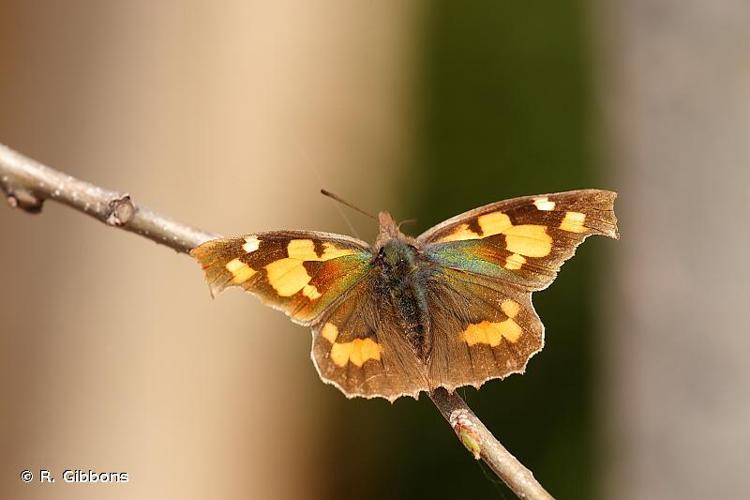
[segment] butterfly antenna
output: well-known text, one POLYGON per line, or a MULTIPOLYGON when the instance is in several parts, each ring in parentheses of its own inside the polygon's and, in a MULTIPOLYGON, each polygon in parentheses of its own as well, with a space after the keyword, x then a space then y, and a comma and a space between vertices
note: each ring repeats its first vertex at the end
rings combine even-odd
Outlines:
POLYGON ((398 228, 400 229, 402 225, 407 224, 414 224, 418 221, 417 220, 416 218, 411 218, 402 221, 398 223, 398 228))
POLYGON ((320 192, 324 195, 360 213, 377 221, 377 217, 344 200, 338 196, 324 189, 321 189, 320 192))

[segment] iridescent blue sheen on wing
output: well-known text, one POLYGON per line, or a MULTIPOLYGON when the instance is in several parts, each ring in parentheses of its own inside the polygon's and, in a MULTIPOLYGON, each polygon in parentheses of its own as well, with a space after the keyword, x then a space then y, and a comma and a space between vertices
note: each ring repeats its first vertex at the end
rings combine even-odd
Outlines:
POLYGON ((523 270, 508 269, 505 264, 510 253, 503 248, 502 236, 479 239, 429 244, 425 249, 425 253, 432 261, 441 266, 452 269, 491 278, 499 279, 508 284, 515 284, 525 288, 531 283, 539 283, 549 279, 549 274, 555 274, 532 262, 527 262, 523 270))
POLYGON ((499 264, 500 259, 486 254, 493 249, 486 246, 488 245, 482 245, 480 240, 468 240, 464 241, 451 242, 434 244, 429 246, 425 249, 425 253, 434 261, 446 267, 464 270, 475 273, 491 276, 506 276, 508 271, 499 264))

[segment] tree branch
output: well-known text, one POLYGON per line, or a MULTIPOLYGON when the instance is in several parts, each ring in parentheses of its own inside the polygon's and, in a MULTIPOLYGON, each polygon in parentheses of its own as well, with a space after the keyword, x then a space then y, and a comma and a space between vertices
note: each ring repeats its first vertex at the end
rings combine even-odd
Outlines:
POLYGON ((520 499, 544 500, 553 498, 534 477, 532 472, 513 456, 495 437, 456 392, 450 393, 442 387, 430 393, 430 398, 443 416, 447 420, 462 443, 474 456, 477 460, 481 458, 520 499))
POLYGON ((204 232, 172 220, 134 203, 129 194, 110 191, 52 169, 5 146, 0 143, 0 187, 10 205, 32 213, 40 212, 44 201, 48 199, 57 201, 95 218, 108 225, 121 228, 167 246, 179 252, 186 252, 205 241, 219 237, 218 235, 204 232))
MULTIPOLYGON (((0 189, 11 206, 32 213, 39 213, 45 200, 52 199, 93 217, 108 225, 129 231, 184 253, 204 242, 220 236, 198 230, 165 217, 135 203, 127 193, 109 191, 50 168, 0 144, 0 189)), ((432 401, 451 426, 463 445, 478 459, 482 459, 508 486, 520 499, 548 499, 552 498, 534 478, 532 473, 501 445, 457 393, 451 394, 441 388, 430 394, 432 401)))

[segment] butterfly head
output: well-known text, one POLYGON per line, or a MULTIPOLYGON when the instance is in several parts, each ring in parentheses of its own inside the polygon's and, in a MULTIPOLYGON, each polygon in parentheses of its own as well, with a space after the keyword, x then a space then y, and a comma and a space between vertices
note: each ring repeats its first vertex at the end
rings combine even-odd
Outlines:
POLYGON ((388 211, 382 211, 378 213, 379 229, 379 234, 375 246, 377 251, 384 246, 388 241, 395 240, 399 240, 416 247, 417 245, 416 240, 409 236, 405 235, 400 231, 399 226, 388 211))

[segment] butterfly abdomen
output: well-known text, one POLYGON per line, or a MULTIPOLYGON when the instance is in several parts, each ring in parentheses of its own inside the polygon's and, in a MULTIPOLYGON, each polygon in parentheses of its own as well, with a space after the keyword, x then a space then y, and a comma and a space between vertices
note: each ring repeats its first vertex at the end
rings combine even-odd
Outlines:
POLYGON ((431 349, 430 318, 427 301, 424 291, 424 277, 419 262, 417 249, 400 239, 392 239, 383 246, 375 260, 381 271, 379 288, 381 296, 389 299, 397 316, 397 320, 403 333, 419 357, 425 361, 431 349))

